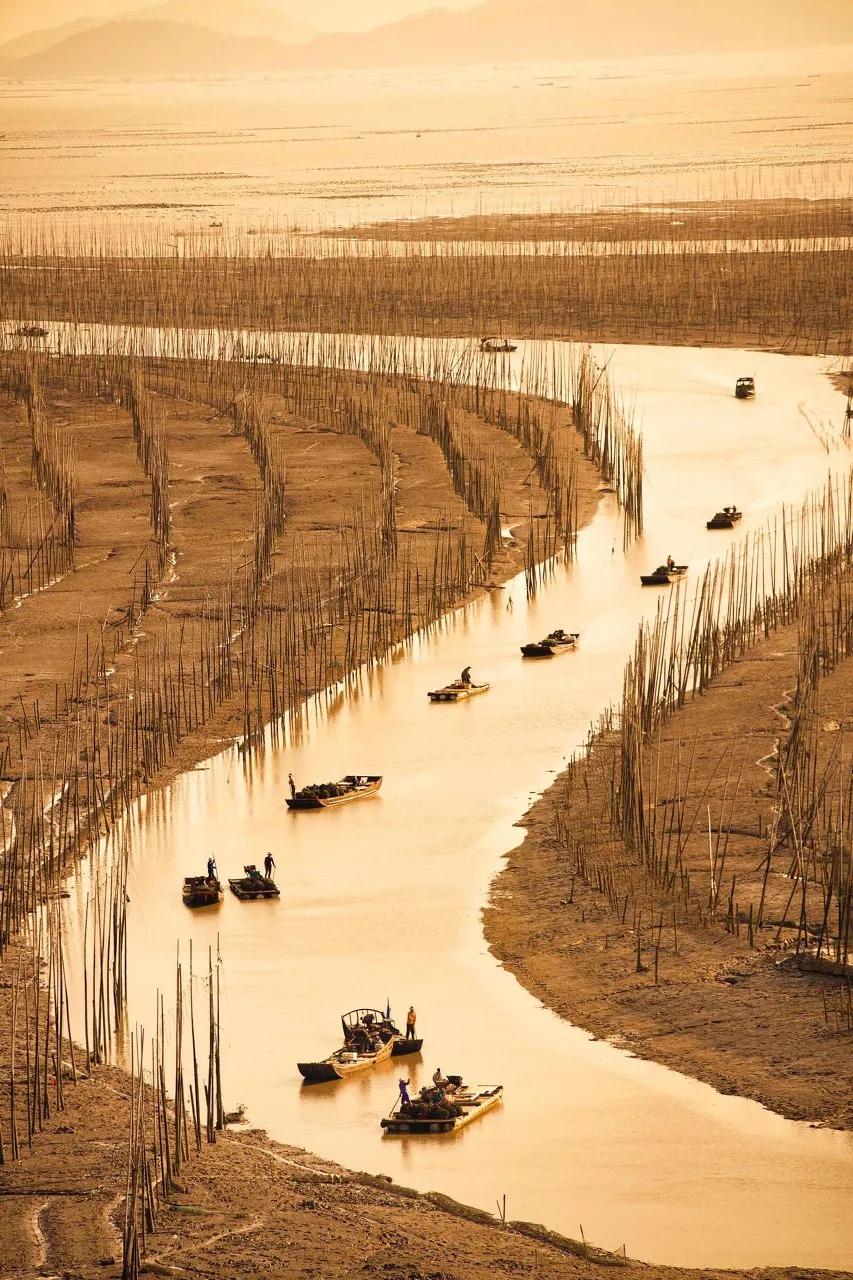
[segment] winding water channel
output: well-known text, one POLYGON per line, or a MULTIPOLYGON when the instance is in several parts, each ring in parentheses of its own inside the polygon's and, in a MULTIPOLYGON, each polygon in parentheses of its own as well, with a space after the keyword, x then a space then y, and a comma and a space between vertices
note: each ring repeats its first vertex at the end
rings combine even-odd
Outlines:
MULTIPOLYGON (((615 382, 633 394, 643 426, 647 461, 645 537, 623 556, 620 520, 609 497, 579 540, 577 560, 528 603, 522 579, 455 614, 446 626, 396 653, 327 714, 310 717, 299 742, 267 753, 249 774, 233 749, 141 804, 134 819, 129 912, 130 1021, 153 1026, 155 987, 173 992, 176 941, 192 938, 199 960, 219 934, 224 959, 223 1062, 227 1106, 245 1102, 251 1120, 282 1141, 489 1209, 506 1193, 508 1214, 586 1238, 644 1259, 691 1265, 851 1265, 853 1135, 813 1130, 597 1041, 545 1010, 488 954, 479 915, 502 856, 520 838, 514 823, 584 737, 589 724, 616 694, 638 620, 660 597, 639 587, 638 573, 671 553, 697 576, 705 562, 825 481, 828 468, 850 465, 851 455, 837 441, 844 401, 825 376, 829 361, 720 350, 607 347, 615 382), (384 1005, 387 996, 398 1019, 413 1002, 426 1051, 410 1072, 416 1086, 439 1064, 475 1082, 505 1084, 503 1107, 451 1140, 382 1139, 378 1121, 395 1100, 399 1063, 339 1086, 301 1087, 295 1061, 322 1056, 338 1042, 338 1013, 363 1003, 384 1005), (211 851, 226 876, 272 849, 283 897, 276 903, 239 903, 231 896, 211 914, 189 914, 180 903, 181 876, 200 870, 211 851), (282 802, 289 770, 300 783, 353 771, 385 774, 381 798, 337 811, 290 815, 282 802), (494 685, 488 696, 457 707, 428 705, 425 692, 467 665, 494 685), (554 663, 522 664, 518 645, 557 625, 581 631, 580 649, 554 663), (733 500, 747 513, 737 535, 707 533, 706 515, 733 500), (734 378, 753 372, 759 389, 754 403, 733 399, 734 378)), ((82 873, 68 903, 72 931, 80 928, 87 884, 82 873)))

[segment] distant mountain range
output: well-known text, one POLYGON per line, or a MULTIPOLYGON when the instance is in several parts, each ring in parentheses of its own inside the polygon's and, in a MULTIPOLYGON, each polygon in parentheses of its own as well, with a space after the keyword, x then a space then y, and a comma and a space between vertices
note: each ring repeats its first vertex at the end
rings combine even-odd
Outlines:
POLYGON ((842 0, 718 0, 714 5, 678 0, 488 0, 465 12, 438 8, 364 32, 313 35, 309 27, 262 0, 169 0, 127 13, 115 21, 80 19, 0 45, 0 73, 18 78, 144 77, 242 74, 246 72, 534 61, 556 61, 804 46, 853 42, 853 4, 842 0))

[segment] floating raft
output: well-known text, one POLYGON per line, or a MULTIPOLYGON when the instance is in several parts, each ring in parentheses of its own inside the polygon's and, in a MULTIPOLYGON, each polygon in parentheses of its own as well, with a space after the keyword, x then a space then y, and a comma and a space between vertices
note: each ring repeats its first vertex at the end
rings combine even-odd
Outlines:
POLYGON ((580 633, 569 633, 562 631, 555 631, 540 641, 521 646, 521 652, 524 657, 533 658, 545 658, 552 657, 576 648, 580 633))
POLYGON ((280 891, 274 881, 261 875, 252 863, 243 868, 245 872, 244 878, 230 878, 228 883, 231 890, 240 900, 268 899, 280 896, 280 891))
POLYGON ((490 689, 490 683, 474 684, 467 684, 459 680, 437 690, 429 691, 428 696, 432 702, 459 702, 484 693, 490 689))
POLYGON ((688 565, 677 565, 670 569, 665 565, 658 567, 653 573, 641 576, 641 585, 648 586, 666 585, 679 580, 687 575, 688 565))
POLYGON ((293 810, 303 810, 327 808, 336 806, 375 795, 380 790, 383 779, 382 775, 347 775, 336 783, 314 784, 302 789, 286 799, 287 806, 293 810))
POLYGON ((182 898, 184 905, 194 908, 215 905, 222 902, 224 898, 224 890, 221 882, 217 879, 212 880, 205 876, 185 877, 182 889, 182 898))
POLYGON ((403 1115, 399 1110, 379 1122, 386 1135, 393 1136, 402 1135, 431 1137, 452 1133, 473 1122, 502 1101, 503 1085, 489 1086, 462 1086, 457 1093, 448 1097, 462 1113, 453 1117, 439 1118, 432 1116, 421 1118, 403 1115))

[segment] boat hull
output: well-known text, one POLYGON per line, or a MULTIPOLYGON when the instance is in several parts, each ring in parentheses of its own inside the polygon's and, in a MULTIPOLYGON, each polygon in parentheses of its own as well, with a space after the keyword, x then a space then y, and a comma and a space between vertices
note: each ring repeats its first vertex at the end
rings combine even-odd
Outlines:
POLYGON ((314 795, 304 796, 298 795, 286 798, 286 804, 291 810, 298 811, 313 810, 331 808, 376 795, 380 789, 383 781, 382 777, 374 777, 366 784, 353 786, 341 795, 336 796, 322 797, 314 795))
POLYGON ((711 520, 706 522, 706 528, 709 530, 724 529, 731 529, 742 519, 742 513, 738 513, 733 516, 716 516, 711 520))
POLYGON ((396 1040, 393 1043, 392 1052, 391 1056, 396 1058, 413 1054, 420 1053, 422 1049, 423 1041, 422 1037, 396 1040))
POLYGON ((664 573, 656 573, 645 575, 641 575, 641 584, 645 586, 665 586, 683 579, 687 573, 687 566, 677 566, 675 569, 664 573))
POLYGON ((364 1072, 389 1059, 418 1053, 422 1050, 423 1039, 405 1040, 401 1035, 385 1042, 373 1053, 357 1055, 354 1059, 345 1056, 346 1051, 340 1051, 319 1062, 311 1063, 298 1063, 297 1067, 305 1082, 309 1084, 334 1082, 364 1072))
POLYGON ((182 895, 183 905, 194 909, 217 905, 224 900, 224 891, 221 884, 217 889, 203 892, 183 890, 182 895))
POLYGON ((431 702, 461 702, 486 692, 491 688, 488 683, 473 685, 465 687, 450 686, 429 692, 428 696, 431 702))
POLYGON ((280 891, 273 881, 264 879, 257 880, 245 878, 229 879, 229 887, 232 893, 242 901, 251 900, 276 898, 280 896, 280 891))
POLYGON ((568 642, 550 644, 546 642, 538 642, 521 646, 521 653, 526 658, 551 658, 572 650, 576 648, 577 641, 575 639, 568 642))

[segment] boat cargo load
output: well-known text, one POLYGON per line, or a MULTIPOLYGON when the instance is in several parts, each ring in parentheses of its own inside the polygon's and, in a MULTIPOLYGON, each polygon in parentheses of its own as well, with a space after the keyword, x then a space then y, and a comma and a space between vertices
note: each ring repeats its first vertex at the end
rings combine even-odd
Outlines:
POLYGON ((742 519, 742 513, 733 506, 723 508, 721 511, 716 512, 712 519, 706 522, 706 528, 710 530, 715 529, 731 529, 738 522, 742 519))
POLYGON ((503 1085, 471 1086, 463 1084, 460 1076, 448 1076, 445 1087, 425 1087, 411 1102, 398 1104, 389 1116, 379 1122, 386 1135, 435 1136, 452 1133, 473 1122, 499 1103, 502 1097, 503 1085))

